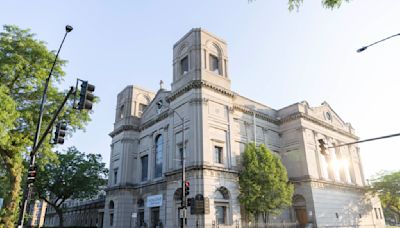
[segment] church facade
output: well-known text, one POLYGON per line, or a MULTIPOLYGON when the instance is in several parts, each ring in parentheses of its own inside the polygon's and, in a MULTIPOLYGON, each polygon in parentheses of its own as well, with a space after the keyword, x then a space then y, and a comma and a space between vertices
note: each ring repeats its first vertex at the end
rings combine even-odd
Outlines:
POLYGON ((278 216, 271 216, 270 222, 279 227, 310 224, 314 227, 385 227, 380 201, 366 194, 365 183, 359 149, 356 144, 329 149, 323 155, 319 148, 318 140, 323 139, 329 147, 358 140, 351 125, 343 121, 326 102, 317 107, 312 107, 304 101, 276 110, 232 91, 228 68, 227 44, 219 38, 200 28, 190 31, 173 46, 173 80, 170 91, 161 87, 156 93, 136 86, 128 86, 118 94, 114 128, 110 135, 112 139, 111 145, 110 170, 104 212, 104 227, 180 227, 181 183, 182 155, 186 158, 186 178, 190 185, 189 198, 203 199, 202 211, 189 206, 186 223, 188 227, 247 227, 248 223, 238 200, 239 189, 238 182, 242 154, 247 143, 265 144, 273 153, 281 159, 295 188, 292 206, 278 216))

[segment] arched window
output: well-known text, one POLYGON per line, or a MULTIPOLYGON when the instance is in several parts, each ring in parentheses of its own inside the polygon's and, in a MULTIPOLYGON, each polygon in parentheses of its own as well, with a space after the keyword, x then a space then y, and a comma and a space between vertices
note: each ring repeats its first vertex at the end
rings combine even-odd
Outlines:
POLYGON ((222 66, 222 53, 220 48, 218 45, 214 43, 210 43, 209 48, 209 53, 210 51, 209 58, 209 70, 217 74, 222 76, 223 75, 222 66))
POLYGON ((160 177, 162 176, 163 150, 163 137, 161 134, 157 136, 155 142, 155 169, 154 176, 155 178, 160 177))
POLYGON ((228 225, 232 223, 230 205, 230 196, 229 191, 228 189, 224 187, 220 187, 215 191, 214 195, 215 215, 215 220, 216 220, 218 224, 224 224, 228 225))
POLYGON ((140 199, 138 199, 137 203, 138 209, 137 220, 137 224, 139 227, 143 227, 145 223, 144 220, 144 201, 141 197, 140 199))
POLYGON ((111 200, 109 203, 109 209, 114 209, 114 202, 111 200))

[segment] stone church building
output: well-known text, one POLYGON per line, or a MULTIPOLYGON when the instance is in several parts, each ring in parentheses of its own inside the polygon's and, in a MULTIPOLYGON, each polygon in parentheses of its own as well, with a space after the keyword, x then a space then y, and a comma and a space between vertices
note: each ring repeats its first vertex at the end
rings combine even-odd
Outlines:
POLYGON ((160 82, 160 89, 155 93, 136 86, 128 86, 118 94, 114 129, 110 134, 111 140, 110 172, 104 211, 104 227, 122 228, 133 227, 180 227, 181 161, 184 146, 186 157, 186 172, 190 187, 189 198, 199 197, 206 201, 203 213, 193 213, 193 207, 188 209, 187 227, 247 227, 243 210, 238 201, 238 176, 242 154, 247 143, 256 141, 257 144, 264 144, 280 158, 287 169, 288 175, 295 188, 292 206, 278 216, 271 216, 270 221, 277 227, 303 227, 307 224, 311 227, 385 227, 380 201, 365 194, 365 183, 359 149, 356 144, 330 149, 324 154, 320 152, 318 140, 323 138, 328 147, 358 140, 351 125, 343 121, 326 102, 317 107, 312 107, 305 101, 293 104, 278 110, 240 95, 231 90, 227 44, 221 39, 202 29, 196 28, 184 35, 173 47, 173 80, 170 90, 165 90, 160 82))

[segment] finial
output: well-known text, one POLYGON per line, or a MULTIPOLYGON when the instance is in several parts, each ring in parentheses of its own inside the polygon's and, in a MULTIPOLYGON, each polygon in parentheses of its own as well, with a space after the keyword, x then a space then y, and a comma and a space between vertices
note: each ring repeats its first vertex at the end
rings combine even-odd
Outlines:
POLYGON ((165 89, 163 88, 164 84, 163 80, 160 80, 160 90, 165 89))

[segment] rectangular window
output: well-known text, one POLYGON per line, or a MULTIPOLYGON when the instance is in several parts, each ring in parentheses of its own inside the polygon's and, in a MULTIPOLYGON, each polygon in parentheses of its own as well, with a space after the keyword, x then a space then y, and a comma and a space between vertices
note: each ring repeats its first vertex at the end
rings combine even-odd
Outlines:
POLYGON ((378 215, 377 208, 374 208, 376 219, 379 219, 378 215))
POLYGON ((117 184, 118 176, 118 168, 114 169, 114 184, 117 184))
POLYGON ((184 57, 182 60, 181 58, 180 65, 180 72, 182 75, 187 73, 189 69, 189 67, 188 56, 184 57))
POLYGON ((146 155, 141 157, 141 172, 142 176, 141 177, 141 181, 146 181, 148 176, 148 155, 146 155))
POLYGON ((144 210, 142 209, 138 211, 138 224, 140 227, 144 226, 144 210))
POLYGON ((157 178, 162 176, 163 160, 163 137, 161 134, 156 137, 155 148, 155 152, 154 171, 154 177, 157 178))
POLYGON ((216 206, 215 209, 215 213, 216 219, 219 225, 220 224, 226 224, 226 207, 224 206, 216 206))
POLYGON ((183 158, 183 149, 182 145, 179 145, 178 147, 178 151, 177 158, 176 158, 178 162, 178 165, 179 163, 181 167, 182 166, 183 158))
POLYGON ((215 73, 220 74, 219 64, 219 60, 217 56, 213 55, 210 54, 209 57, 210 65, 209 63, 210 67, 210 70, 215 73))
POLYGON ((381 208, 378 208, 380 217, 380 219, 383 219, 381 208))
POLYGON ((120 118, 121 120, 124 116, 125 108, 124 110, 124 105, 121 105, 119 112, 120 112, 120 118))
POLYGON ((223 157, 223 148, 219 146, 214 146, 214 161, 215 163, 219 163, 222 164, 223 162, 222 155, 223 157))
POLYGON ((110 226, 113 226, 114 214, 112 213, 110 213, 110 226))
POLYGON ((343 160, 342 155, 340 151, 340 148, 335 147, 336 145, 337 144, 333 144, 334 148, 334 153, 333 166, 334 170, 335 180, 341 182, 339 181, 344 181, 346 180, 345 171, 344 158, 343 160))

